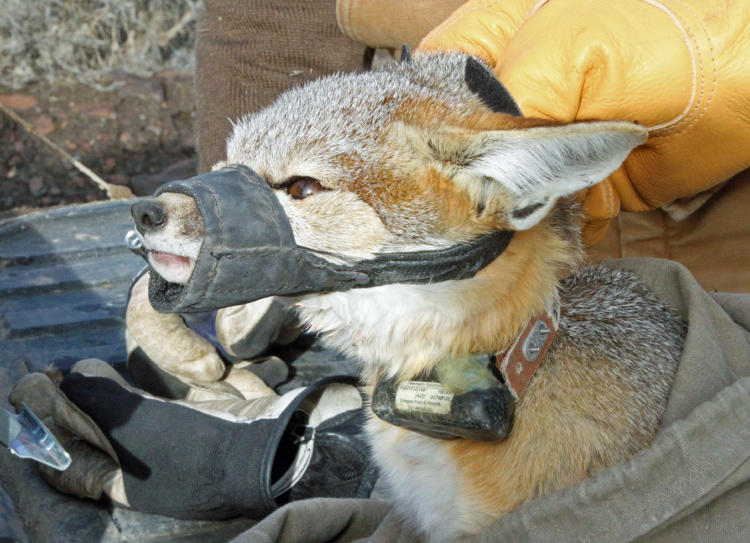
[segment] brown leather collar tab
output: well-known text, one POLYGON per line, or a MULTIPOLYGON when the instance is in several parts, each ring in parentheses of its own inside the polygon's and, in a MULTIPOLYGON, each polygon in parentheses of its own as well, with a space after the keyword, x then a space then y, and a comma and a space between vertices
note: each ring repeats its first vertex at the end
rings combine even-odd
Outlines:
POLYGON ((551 308, 532 319, 509 349, 496 354, 496 366, 503 376, 508 387, 516 400, 520 399, 524 391, 550 347, 556 334, 560 316, 559 303, 555 302, 551 308))

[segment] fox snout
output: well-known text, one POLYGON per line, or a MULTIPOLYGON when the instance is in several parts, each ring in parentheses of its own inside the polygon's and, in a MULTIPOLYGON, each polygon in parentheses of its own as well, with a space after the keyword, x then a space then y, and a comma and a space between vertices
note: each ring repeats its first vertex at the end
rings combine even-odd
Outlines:
POLYGON ((185 284, 191 276, 204 236, 204 222, 195 201, 187 195, 166 192, 157 197, 139 201, 131 207, 131 212, 136 228, 142 237, 148 260, 153 270, 169 282, 185 284))
POLYGON ((141 234, 161 228, 167 221, 167 211, 164 205, 156 199, 150 199, 138 202, 131 207, 131 213, 137 229, 141 234))

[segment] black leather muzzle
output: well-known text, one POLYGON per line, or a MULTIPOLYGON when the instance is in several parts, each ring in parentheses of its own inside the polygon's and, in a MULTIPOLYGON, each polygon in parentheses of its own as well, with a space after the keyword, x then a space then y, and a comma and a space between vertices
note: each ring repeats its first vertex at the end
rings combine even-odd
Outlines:
POLYGON ((325 254, 296 244, 291 226, 282 206, 271 188, 257 173, 244 166, 232 166, 184 180, 171 182, 160 187, 156 195, 168 192, 182 193, 194 199, 204 220, 205 234, 192 274, 185 285, 169 283, 152 271, 150 276, 149 297, 154 308, 162 312, 200 312, 251 302, 271 295, 290 296, 319 292, 339 291, 397 283, 421 284, 470 278, 504 251, 513 236, 513 231, 496 231, 445 249, 402 253, 382 253, 370 260, 358 260, 342 255, 329 255, 336 263, 326 259, 325 254))

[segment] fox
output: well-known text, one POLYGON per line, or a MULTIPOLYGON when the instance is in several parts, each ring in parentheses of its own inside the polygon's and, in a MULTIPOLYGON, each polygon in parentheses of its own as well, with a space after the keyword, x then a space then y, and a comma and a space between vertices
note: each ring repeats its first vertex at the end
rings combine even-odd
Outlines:
MULTIPOLYGON (((558 306, 560 319, 552 342, 516 404, 511 432, 503 440, 440 439, 385 421, 371 413, 366 423, 373 455, 400 514, 432 542, 451 541, 480 532, 522 504, 576 484, 595 473, 626 460, 650 444, 658 430, 685 339, 685 323, 631 273, 606 266, 584 264, 580 206, 575 195, 610 175, 647 136, 647 129, 630 121, 559 122, 522 116, 513 98, 487 67, 468 54, 423 54, 372 71, 328 76, 282 93, 270 107, 235 120, 227 145, 227 157, 213 169, 235 164, 249 167, 265 179, 289 220, 296 244, 316 251, 333 262, 342 257, 364 263, 388 253, 415 253, 459 246, 494 231, 513 233, 505 250, 471 277, 416 284, 398 283, 282 297, 309 330, 319 334, 325 344, 359 361, 363 384, 373 388, 383 377, 404 383, 434 369, 441 360, 509 351, 535 316, 558 306)), ((150 201, 160 209, 160 221, 143 219, 142 239, 153 271, 169 283, 184 284, 190 277, 205 239, 200 212, 191 196, 167 192, 150 201)), ((225 218, 240 225, 242 215, 225 218)))

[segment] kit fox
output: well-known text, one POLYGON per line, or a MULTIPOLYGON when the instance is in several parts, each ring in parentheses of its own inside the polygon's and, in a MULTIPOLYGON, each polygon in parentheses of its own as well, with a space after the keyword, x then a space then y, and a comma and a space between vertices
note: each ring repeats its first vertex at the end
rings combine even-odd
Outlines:
MULTIPOLYGON (((560 319, 556 337, 516 407, 512 432, 499 442, 435 439, 370 417, 368 424, 373 454, 392 490, 396 507, 433 541, 448 541, 477 532, 522 503, 578 483, 596 471, 622 461, 649 444, 658 428, 684 341, 684 323, 630 274, 603 267, 581 267, 580 217, 574 194, 604 179, 620 165, 632 149, 646 141, 646 129, 629 122, 582 122, 566 124, 522 117, 511 97, 487 69, 469 56, 425 55, 373 72, 330 76, 284 93, 270 107, 237 121, 227 145, 227 163, 248 165, 268 181, 289 219, 297 244, 326 254, 366 260, 383 253, 431 250, 458 245, 498 229, 515 231, 506 251, 471 278, 419 285, 398 284, 305 295, 287 299, 310 329, 321 333, 324 341, 360 361, 364 381, 371 385, 384 376, 407 381, 434 367, 441 359, 479 353, 499 353, 511 346, 534 316, 559 303, 560 319)), ((170 219, 143 233, 153 269, 169 281, 183 284, 190 275, 203 239, 198 209, 188 196, 166 192, 155 200, 170 219)))

